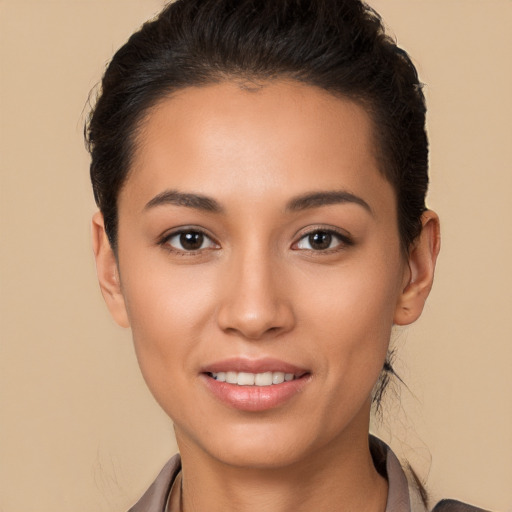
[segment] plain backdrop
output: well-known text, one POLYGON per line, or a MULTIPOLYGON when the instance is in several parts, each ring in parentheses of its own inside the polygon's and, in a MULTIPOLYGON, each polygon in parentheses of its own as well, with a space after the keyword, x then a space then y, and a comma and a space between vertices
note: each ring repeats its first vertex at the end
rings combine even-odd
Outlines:
MULTIPOLYGON (((98 289, 90 244, 90 218, 95 209, 88 180, 88 158, 81 140, 88 93, 100 78, 107 61, 133 30, 162 7, 162 0, 0 0, 0 83, 1 261, 0 306, 0 512, 97 512, 124 511, 137 499, 175 449, 171 424, 152 399, 139 374, 128 331, 121 330, 109 317, 98 289)), ((431 144, 431 188, 428 204, 442 216, 443 243, 434 289, 422 319, 416 325, 396 333, 399 372, 409 386, 389 395, 383 421, 373 427, 426 478, 433 500, 447 495, 495 510, 512 512, 512 70, 512 2, 508 0, 372 0, 401 45, 410 52, 424 82, 429 107, 428 126, 431 144)))

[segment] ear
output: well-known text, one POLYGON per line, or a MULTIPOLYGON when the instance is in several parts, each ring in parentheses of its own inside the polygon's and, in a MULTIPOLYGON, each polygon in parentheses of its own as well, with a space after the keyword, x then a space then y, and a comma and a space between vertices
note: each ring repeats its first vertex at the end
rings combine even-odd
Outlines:
POLYGON ((116 258, 105 231, 104 221, 102 213, 98 212, 93 216, 92 223, 92 243, 96 264, 97 274, 101 291, 108 308, 115 321, 122 327, 129 327, 129 321, 119 278, 119 271, 116 258))
POLYGON ((402 291, 397 302, 394 318, 394 323, 398 325, 408 325, 418 319, 422 312, 426 300, 430 292, 433 282, 435 266, 440 247, 440 229, 439 218, 435 212, 428 210, 422 215, 422 230, 419 236, 415 241, 409 253, 408 260, 409 271, 406 276, 402 291))

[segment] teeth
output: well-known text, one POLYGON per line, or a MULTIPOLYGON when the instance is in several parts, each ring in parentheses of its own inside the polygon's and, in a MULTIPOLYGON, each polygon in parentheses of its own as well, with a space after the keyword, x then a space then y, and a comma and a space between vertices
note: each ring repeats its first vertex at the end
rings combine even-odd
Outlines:
POLYGON ((282 372, 275 372, 273 373, 272 374, 272 384, 279 384, 285 381, 285 374, 282 372))
POLYGON ((286 381, 287 382, 294 380, 295 376, 291 373, 277 372, 268 372, 253 374, 255 373, 241 372, 235 372, 230 371, 226 372, 222 372, 212 373, 211 376, 215 379, 221 382, 225 382, 242 386, 269 386, 273 384, 280 384, 286 381))
POLYGON ((272 385, 273 381, 273 373, 271 372, 267 372, 263 373, 255 374, 254 383, 257 386, 268 386, 272 385))
POLYGON ((233 384, 237 384, 237 376, 238 378, 237 372, 228 371, 230 372, 226 372, 226 382, 233 384))
POLYGON ((246 385, 250 386, 254 385, 255 381, 255 375, 250 373, 243 372, 239 372, 238 375, 237 384, 240 385, 246 385))

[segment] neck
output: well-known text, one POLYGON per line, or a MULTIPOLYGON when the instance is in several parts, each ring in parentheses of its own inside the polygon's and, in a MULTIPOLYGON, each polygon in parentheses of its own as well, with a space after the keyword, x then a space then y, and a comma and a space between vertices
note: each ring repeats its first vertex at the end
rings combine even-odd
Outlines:
POLYGON ((387 494, 387 482, 375 469, 369 448, 367 431, 357 436, 342 436, 333 443, 301 460, 282 467, 252 468, 228 465, 202 452, 198 453, 181 446, 183 473, 183 498, 184 512, 197 512, 207 510, 211 512, 284 512, 357 510, 363 512, 384 512, 387 494))

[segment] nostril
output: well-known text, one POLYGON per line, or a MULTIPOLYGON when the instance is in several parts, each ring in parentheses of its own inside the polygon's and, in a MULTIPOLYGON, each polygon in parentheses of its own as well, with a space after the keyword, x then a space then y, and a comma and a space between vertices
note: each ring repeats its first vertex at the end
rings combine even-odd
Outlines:
POLYGON ((233 335, 240 336, 249 340, 255 340, 262 339, 268 337, 274 337, 282 331, 286 329, 280 326, 265 327, 263 326, 255 326, 241 325, 239 328, 235 327, 229 327, 224 329, 225 333, 233 335))

